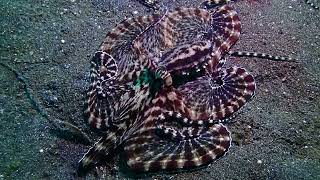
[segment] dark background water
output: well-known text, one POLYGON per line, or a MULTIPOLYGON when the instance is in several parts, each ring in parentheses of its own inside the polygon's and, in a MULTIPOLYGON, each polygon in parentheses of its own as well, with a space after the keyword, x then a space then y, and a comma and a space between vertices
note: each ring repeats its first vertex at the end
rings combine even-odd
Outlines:
MULTIPOLYGON (((89 59, 98 47, 107 32, 125 17, 143 15, 152 12, 134 0, 113 1, 101 0, 60 0, 56 1, 42 0, 18 0, 12 1, 0 0, 0 43, 1 63, 9 66, 19 74, 19 78, 7 67, 0 65, 0 179, 72 179, 78 161, 89 147, 83 139, 71 136, 68 129, 61 131, 52 131, 53 120, 57 119, 74 124, 94 139, 98 137, 87 126, 82 116, 82 106, 86 87, 88 87, 89 59), (40 115, 37 106, 48 118, 40 115), (34 107, 30 98, 39 104, 34 107), (21 78, 27 83, 27 87, 21 82, 21 78)), ((196 171, 165 175, 160 173, 149 177, 161 179, 320 179, 320 99, 319 95, 320 87, 320 11, 313 10, 302 0, 273 0, 247 1, 243 0, 233 4, 240 16, 243 30, 240 39, 231 50, 242 50, 264 52, 276 55, 288 55, 299 60, 298 63, 279 62, 250 58, 230 58, 229 63, 244 67, 255 76, 257 87, 256 96, 236 118, 236 122, 228 126, 232 133, 233 145, 226 156, 215 162, 209 167, 196 171)), ((162 0, 170 9, 181 6, 197 6, 202 1, 162 0)), ((105 177, 121 179, 127 177, 121 172, 107 171, 105 177)))

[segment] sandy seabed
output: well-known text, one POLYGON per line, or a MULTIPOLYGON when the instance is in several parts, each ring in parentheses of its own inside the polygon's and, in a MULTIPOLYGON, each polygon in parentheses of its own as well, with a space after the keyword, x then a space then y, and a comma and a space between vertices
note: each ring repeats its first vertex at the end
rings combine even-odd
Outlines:
MULTIPOLYGON (((320 11, 311 9, 303 0, 275 0, 243 1, 231 4, 239 14, 242 24, 242 35, 232 50, 264 52, 275 55, 287 55, 297 59, 299 63, 281 62, 251 58, 229 58, 229 63, 246 68, 255 77, 257 88, 255 97, 236 118, 235 123, 228 125, 233 137, 232 146, 226 156, 206 167, 198 170, 167 174, 159 173, 145 176, 151 179, 320 179, 320 79, 320 11)), ((42 0, 18 0, 12 1, 0 0, 0 7, 0 44, 1 62, 8 65, 19 73, 29 85, 27 88, 34 99, 48 115, 50 119, 59 119, 74 124, 85 132, 92 138, 97 138, 96 134, 90 131, 82 116, 83 99, 89 83, 89 60, 109 30, 126 17, 149 14, 151 11, 134 0, 117 1, 113 0, 63 0, 54 1, 42 0)), ((0 179, 73 179, 78 161, 89 147, 74 138, 68 138, 68 133, 53 131, 48 120, 38 113, 25 92, 25 87, 12 71, 0 65, 0 159, 0 179)), ((182 4, 187 7, 196 7, 202 1, 162 0, 171 10, 182 4)), ((108 169, 104 177, 110 179, 120 179, 129 178, 122 172, 108 169)), ((95 179, 90 174, 88 179, 95 179)))

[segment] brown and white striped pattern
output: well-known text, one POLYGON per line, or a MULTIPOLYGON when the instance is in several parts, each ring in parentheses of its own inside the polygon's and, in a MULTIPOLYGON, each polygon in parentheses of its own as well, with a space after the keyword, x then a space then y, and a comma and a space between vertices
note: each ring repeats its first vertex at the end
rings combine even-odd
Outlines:
POLYGON ((127 164, 132 170, 139 171, 173 170, 187 168, 193 168, 208 164, 225 154, 230 146, 231 139, 229 131, 222 124, 214 124, 210 126, 183 126, 183 124, 176 126, 175 123, 179 123, 177 118, 167 113, 165 117, 162 112, 166 109, 171 109, 171 104, 167 96, 174 89, 167 89, 161 91, 153 101, 153 105, 144 114, 146 115, 141 119, 142 124, 136 127, 136 130, 124 144, 124 148, 127 159, 127 164))
POLYGON ((280 61, 295 62, 295 60, 290 57, 280 56, 276 56, 264 53, 251 52, 235 51, 229 51, 228 54, 232 56, 243 57, 249 57, 258 58, 267 59, 275 61, 280 61))
POLYGON ((105 52, 111 55, 115 60, 117 64, 120 73, 126 75, 122 80, 130 81, 136 77, 134 73, 137 68, 140 68, 138 60, 138 56, 134 53, 133 44, 136 38, 138 37, 146 31, 146 29, 153 29, 149 27, 152 27, 162 16, 157 14, 153 14, 155 15, 141 16, 134 18, 129 18, 125 20, 119 24, 113 29, 108 33, 105 39, 101 45, 100 50, 105 52))
POLYGON ((239 38, 241 26, 239 19, 235 11, 230 6, 223 6, 216 11, 211 13, 205 10, 194 8, 180 8, 175 11, 167 13, 163 16, 150 28, 149 28, 139 35, 135 40, 133 46, 136 53, 139 57, 139 62, 148 67, 164 67, 168 72, 172 72, 172 76, 175 76, 174 79, 190 79, 204 75, 205 71, 215 72, 221 58, 239 38), (192 74, 193 77, 188 76, 192 74))
POLYGON ((195 80, 182 85, 175 89, 173 89, 164 95, 171 107, 170 111, 176 112, 181 114, 188 119, 189 119, 188 124, 210 124, 223 122, 232 117, 232 115, 238 111, 253 97, 255 89, 255 83, 253 77, 245 69, 237 67, 233 67, 221 71, 218 75, 214 74, 201 77, 195 80))
POLYGON ((102 129, 107 126, 108 126, 109 122, 113 116, 113 111, 114 113, 113 107, 112 98, 116 98, 120 94, 125 91, 126 87, 121 85, 116 84, 115 78, 117 74, 117 66, 115 61, 109 54, 100 51, 95 53, 94 57, 91 60, 91 64, 90 79, 91 83, 87 94, 88 100, 86 103, 86 108, 85 113, 88 119, 89 124, 93 127, 98 129, 102 129))
POLYGON ((178 46, 165 54, 162 56, 160 62, 159 61, 159 66, 165 67, 165 69, 169 72, 187 72, 197 68, 197 66, 198 66, 206 62, 210 57, 208 57, 212 51, 212 42, 210 41, 195 41, 195 42, 178 46))
POLYGON ((219 122, 238 110, 253 95, 254 89, 253 77, 241 68, 233 68, 220 72, 220 67, 223 62, 219 60, 227 53, 232 45, 238 40, 241 26, 236 12, 230 6, 224 6, 214 11, 208 11, 196 8, 181 8, 161 16, 157 15, 145 16, 125 20, 109 33, 100 48, 102 52, 92 60, 91 83, 87 113, 89 117, 89 123, 96 129, 106 129, 108 133, 105 137, 101 138, 79 163, 79 171, 84 170, 100 161, 100 155, 106 155, 123 143, 127 159, 127 163, 132 170, 143 171, 168 170, 197 167, 207 164, 224 155, 230 146, 231 139, 228 130, 219 122), (160 72, 162 78, 175 79, 161 88, 154 98, 150 96, 148 83, 140 87, 132 87, 132 82, 136 80, 145 67, 155 72, 160 72), (193 74, 197 79, 186 79, 190 83, 184 82, 175 86, 179 74, 199 72, 198 74, 193 74), (199 86, 208 91, 201 94, 192 94, 191 89, 199 86), (221 81, 222 85, 218 87, 213 86, 209 81, 221 81), (211 73, 212 77, 201 77, 207 72, 211 73), (203 100, 208 93, 210 98, 202 104, 203 100), (190 99, 189 95, 194 95, 200 99, 190 99))
MULTIPOLYGON (((90 114, 89 123, 96 129, 102 130, 106 130, 106 135, 103 137, 96 143, 88 151, 79 162, 78 167, 78 176, 86 175, 84 174, 103 160, 105 156, 112 154, 114 150, 126 140, 130 135, 132 128, 133 124, 135 124, 141 112, 144 112, 151 102, 148 86, 143 86, 140 88, 136 89, 134 93, 131 92, 123 94, 121 98, 116 100, 112 102, 113 111, 111 115, 112 119, 104 119, 105 116, 101 116, 97 111, 91 111, 90 114)), ((100 109, 103 109, 103 104, 96 103, 96 106, 101 106, 100 109)))
POLYGON ((210 15, 208 11, 197 8, 177 8, 176 10, 168 13, 165 18, 160 24, 162 31, 162 33, 166 48, 171 48, 181 44, 189 43, 195 40, 201 40, 197 36, 204 32, 204 33, 208 30, 207 27, 211 20, 210 15))
MULTIPOLYGON (((186 168, 193 168, 209 164, 225 154, 230 146, 231 139, 228 131, 224 125, 216 124, 209 127, 192 128, 193 133, 200 134, 196 136, 184 139, 169 138, 163 133, 168 129, 151 129, 148 131, 143 132, 137 136, 130 139, 126 142, 125 150, 127 153, 128 158, 127 162, 129 167, 133 170, 138 171, 149 171, 170 170, 174 170, 186 168)), ((187 132, 189 131, 187 129, 183 129, 175 132, 179 134, 187 132)), ((169 135, 173 135, 171 131, 169 135)))
POLYGON ((168 13, 163 20, 159 23, 162 30, 161 36, 163 36, 164 41, 166 49, 169 49, 169 53, 175 47, 182 45, 190 44, 196 41, 211 41, 212 45, 211 49, 210 58, 204 63, 199 63, 197 67, 205 67, 207 71, 212 72, 216 69, 219 61, 229 50, 232 46, 232 45, 236 43, 239 38, 241 29, 241 25, 240 20, 236 12, 229 6, 225 5, 212 12, 201 9, 195 8, 179 8, 175 11, 168 13))
POLYGON ((90 76, 91 82, 88 93, 87 92, 88 99, 86 103, 85 115, 88 117, 88 121, 92 128, 100 130, 107 130, 111 126, 119 123, 128 119, 129 119, 129 112, 136 111, 140 108, 139 106, 144 106, 142 102, 149 97, 149 86, 139 88, 135 88, 132 86, 125 83, 119 82, 118 78, 118 72, 116 62, 108 53, 98 51, 94 56, 91 61, 91 69, 90 76), (138 106, 137 108, 134 107, 138 106))
POLYGON ((210 75, 201 77, 194 81, 181 85, 178 89, 184 98, 185 105, 191 109, 187 111, 190 113, 189 119, 196 119, 197 120, 188 122, 190 124, 194 123, 197 124, 209 124, 221 122, 224 122, 243 107, 254 96, 255 88, 255 84, 253 76, 248 73, 245 69, 237 67, 233 67, 231 68, 225 69, 219 72, 218 76, 210 75), (205 112, 210 118, 199 116, 197 112, 205 112))
POLYGON ((205 10, 196 8, 180 8, 175 11, 167 13, 163 16, 150 28, 148 28, 136 38, 133 44, 133 48, 138 56, 139 62, 148 67, 154 67, 158 66, 163 67, 174 76, 181 76, 180 79, 182 79, 184 75, 193 74, 195 77, 204 75, 205 71, 215 72, 221 58, 239 38, 241 25, 238 17, 235 11, 230 6, 223 6, 216 11, 211 13, 205 10))

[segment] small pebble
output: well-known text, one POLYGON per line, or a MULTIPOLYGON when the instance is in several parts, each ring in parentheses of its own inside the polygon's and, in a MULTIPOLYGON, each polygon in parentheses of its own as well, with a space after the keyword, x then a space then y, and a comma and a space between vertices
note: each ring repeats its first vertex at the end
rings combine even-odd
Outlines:
POLYGON ((285 82, 287 78, 288 77, 285 77, 280 80, 283 82, 285 82))
POLYGON ((262 160, 257 160, 258 165, 259 164, 262 164, 262 160))
POLYGON ((138 11, 133 11, 133 14, 136 14, 134 15, 138 14, 138 11))
POLYGON ((42 153, 45 151, 42 149, 40 149, 39 152, 42 153))
POLYGON ((66 42, 63 38, 61 41, 61 43, 65 43, 66 42))

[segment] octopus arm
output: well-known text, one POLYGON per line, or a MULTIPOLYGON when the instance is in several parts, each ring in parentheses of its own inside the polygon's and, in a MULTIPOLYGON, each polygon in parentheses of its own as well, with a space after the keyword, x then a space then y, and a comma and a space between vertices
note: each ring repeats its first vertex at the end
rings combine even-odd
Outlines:
POLYGON ((231 140, 229 132, 226 127, 221 124, 216 124, 209 126, 197 126, 195 127, 185 126, 178 121, 182 121, 170 114, 161 113, 154 111, 149 113, 149 115, 143 121, 143 126, 137 131, 125 142, 124 147, 128 167, 136 172, 140 172, 166 170, 173 170, 194 168, 209 164, 226 153, 230 145, 231 140))
POLYGON ((102 51, 98 51, 94 56, 91 61, 90 81, 91 81, 89 89, 87 95, 87 101, 85 107, 85 114, 87 117, 89 124, 95 129, 105 129, 111 124, 112 118, 114 115, 115 109, 114 105, 121 96, 126 92, 130 91, 130 87, 125 84, 119 84, 116 79, 118 71, 117 65, 115 61, 112 56, 102 51))
POLYGON ((248 73, 245 69, 237 67, 233 67, 222 70, 218 74, 213 74, 202 77, 194 81, 185 84, 179 87, 178 89, 181 94, 183 98, 184 106, 188 107, 189 117, 192 121, 188 122, 190 124, 197 124, 226 122, 227 120, 231 118, 254 96, 255 88, 255 84, 253 76, 248 73), (199 118, 193 115, 196 112, 205 112, 209 117, 208 119, 204 118, 199 118))
POLYGON ((93 167, 95 167, 100 164, 104 162, 101 161, 103 160, 108 156, 112 155, 113 154, 115 149, 121 144, 121 133, 123 133, 124 132, 118 129, 117 131, 113 132, 112 131, 108 133, 105 137, 100 138, 94 145, 94 146, 90 148, 84 156, 80 160, 78 164, 77 175, 79 176, 83 176, 87 174, 93 167))

